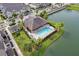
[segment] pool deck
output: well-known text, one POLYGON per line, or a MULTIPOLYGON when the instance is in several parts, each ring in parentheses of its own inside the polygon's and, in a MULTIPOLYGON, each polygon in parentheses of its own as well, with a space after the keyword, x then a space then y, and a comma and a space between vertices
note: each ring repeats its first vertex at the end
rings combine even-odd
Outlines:
MULTIPOLYGON (((43 39, 50 35, 52 33, 56 31, 54 27, 53 27, 48 24, 44 26, 34 31, 35 32, 31 34, 33 34, 33 38, 34 36, 36 40, 40 38, 43 39), (37 31, 41 29, 44 30, 42 29, 46 27, 47 27, 51 30, 47 32, 49 33, 45 33, 45 35, 41 35, 37 34, 37 31)), ((40 34, 42 34, 41 32, 40 34)))
POLYGON ((31 33, 27 30, 28 33, 30 37, 31 37, 37 40, 37 39, 42 38, 40 39, 44 39, 52 33, 56 31, 56 29, 48 24, 46 25, 45 25, 42 27, 41 27, 33 32, 34 33, 31 33), (49 33, 46 33, 46 34, 42 36, 37 34, 37 31, 46 27, 50 27, 48 28, 52 30, 47 32, 49 33))
MULTIPOLYGON (((24 27, 25 30, 29 36, 29 37, 31 37, 32 39, 38 40, 40 38, 40 39, 44 39, 56 31, 56 30, 55 28, 48 24, 45 25, 33 31, 33 32, 31 32, 27 29, 24 27), (40 29, 43 30, 45 27, 49 28, 50 30, 47 32, 45 34, 44 33, 40 33, 40 35, 37 33, 40 29), (41 34, 44 34, 44 35, 41 35, 41 34)), ((47 30, 46 30, 47 31, 47 30)), ((41 32, 41 31, 40 32, 41 32)))

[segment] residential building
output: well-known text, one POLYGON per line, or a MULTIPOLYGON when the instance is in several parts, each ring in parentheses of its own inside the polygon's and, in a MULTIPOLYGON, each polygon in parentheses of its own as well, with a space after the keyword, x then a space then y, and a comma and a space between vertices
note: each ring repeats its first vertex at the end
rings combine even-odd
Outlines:
POLYGON ((53 27, 44 19, 38 16, 29 15, 25 17, 24 18, 24 28, 26 32, 27 32, 30 37, 36 39, 36 40, 40 38, 43 39, 47 37, 49 35, 56 31, 54 27, 53 27))
POLYGON ((15 56, 17 52, 15 54, 14 48, 15 50, 15 48, 8 34, 5 30, 0 30, 0 56, 15 56))
POLYGON ((27 5, 23 3, 0 3, 0 10, 4 12, 2 13, 5 13, 5 15, 9 16, 7 17, 11 16, 13 11, 15 11, 17 13, 21 13, 25 11, 29 11, 30 10, 28 6, 29 5, 27 5), (28 8, 27 9, 27 7, 28 7, 28 8), (23 10, 22 11, 22 9, 23 9, 23 10))
POLYGON ((19 26, 18 25, 15 25, 11 26, 8 28, 12 34, 13 33, 19 31, 19 26))
POLYGON ((5 51, 5 47, 3 41, 3 39, 0 33, 0 56, 6 56, 7 55, 5 51))

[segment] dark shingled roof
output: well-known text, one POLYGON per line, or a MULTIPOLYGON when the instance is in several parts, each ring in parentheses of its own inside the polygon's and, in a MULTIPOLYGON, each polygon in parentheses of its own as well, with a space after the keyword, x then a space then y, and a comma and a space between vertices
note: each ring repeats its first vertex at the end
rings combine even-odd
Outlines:
POLYGON ((48 23, 47 22, 47 21, 42 18, 38 16, 27 16, 27 18, 25 18, 24 25, 24 26, 30 30, 31 31, 33 31, 42 26, 48 23))

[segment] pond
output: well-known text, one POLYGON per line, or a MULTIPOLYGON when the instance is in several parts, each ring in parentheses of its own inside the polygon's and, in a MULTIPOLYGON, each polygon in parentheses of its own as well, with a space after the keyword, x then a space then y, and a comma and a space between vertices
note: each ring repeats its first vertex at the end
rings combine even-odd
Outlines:
POLYGON ((79 56, 79 11, 74 11, 62 10, 62 11, 55 13, 51 15, 49 15, 49 19, 53 21, 60 22, 64 22, 64 31, 65 31, 62 37, 56 41, 51 45, 48 47, 45 53, 45 55, 50 56, 79 56))

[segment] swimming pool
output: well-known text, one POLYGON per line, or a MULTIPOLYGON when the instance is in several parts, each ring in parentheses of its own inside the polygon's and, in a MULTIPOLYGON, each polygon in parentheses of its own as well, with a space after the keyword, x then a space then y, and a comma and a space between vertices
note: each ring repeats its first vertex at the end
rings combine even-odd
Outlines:
POLYGON ((41 28, 36 31, 37 36, 41 38, 44 38, 45 37, 55 30, 52 26, 52 28, 48 27, 43 27, 45 28, 41 28))

